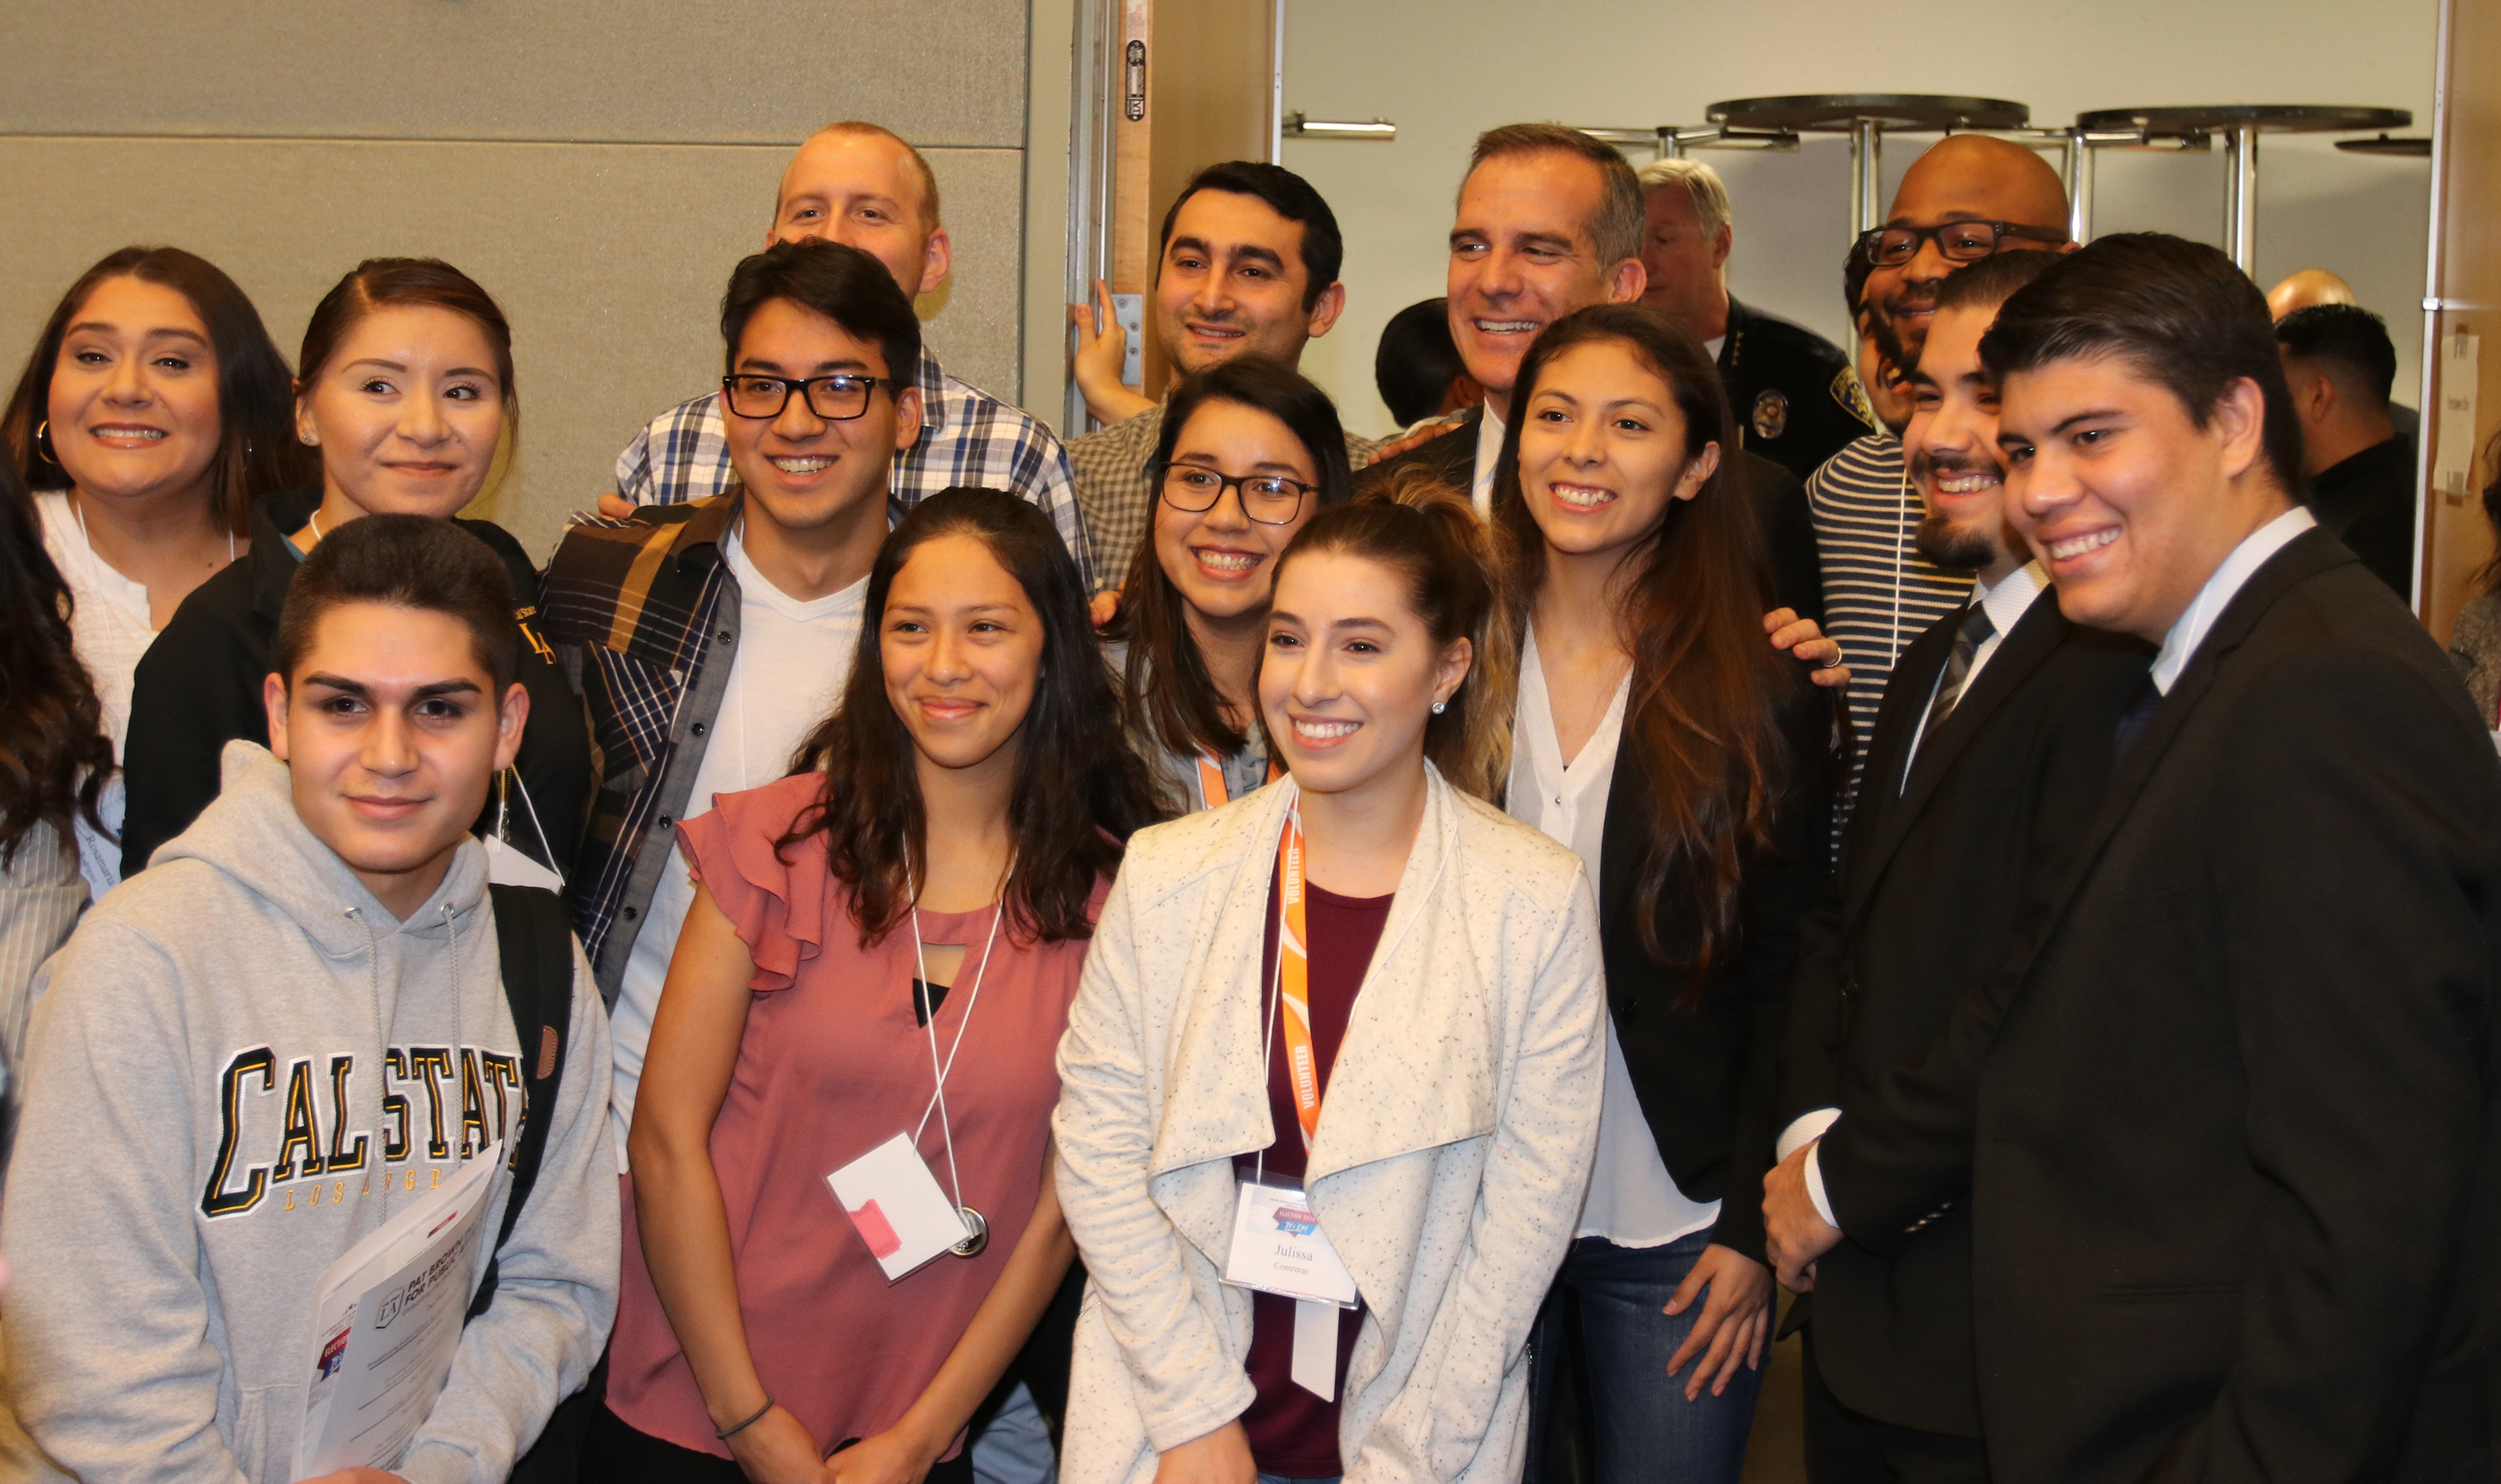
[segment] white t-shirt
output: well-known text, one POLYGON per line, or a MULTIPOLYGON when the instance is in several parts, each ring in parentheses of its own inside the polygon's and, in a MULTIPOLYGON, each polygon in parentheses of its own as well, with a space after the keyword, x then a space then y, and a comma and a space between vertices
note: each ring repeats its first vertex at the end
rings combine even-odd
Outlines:
MULTIPOLYGON (((754 789, 787 776, 791 755, 808 734, 833 711, 852 667, 863 621, 867 577, 828 596, 802 603, 774 588, 746 556, 740 530, 734 529, 722 542, 723 559, 738 582, 741 599, 739 643, 686 806, 689 818, 710 810, 715 794, 754 789)), ((628 959, 616 1004, 610 1014, 615 1069, 612 1116, 619 1171, 627 1169, 626 1139, 652 1020, 684 919, 694 898, 694 883, 679 847, 675 843, 628 959)))
MULTIPOLYGON (((123 754, 128 728, 136 665, 155 637, 147 588, 108 565, 93 550, 83 521, 68 491, 39 491, 35 497, 47 551, 69 590, 74 605, 72 623, 74 653, 90 677, 117 762, 123 754)), ((115 840, 99 835, 81 814, 74 825, 82 871, 98 900, 119 880, 120 848, 115 840)), ((100 793, 98 812, 108 829, 118 835, 125 808, 123 782, 117 770, 100 793)))
MULTIPOLYGON (((1508 812, 1582 856, 1594 892, 1599 884, 1605 819, 1632 679, 1627 671, 1599 725, 1568 766, 1564 764, 1533 631, 1524 642, 1517 684, 1514 759, 1507 795, 1508 812)), ((1677 1187, 1656 1146, 1610 1015, 1607 1025, 1605 1075, 1596 1159, 1576 1235, 1600 1237, 1626 1248, 1653 1248, 1717 1224, 1720 1204, 1691 1200, 1677 1187)))

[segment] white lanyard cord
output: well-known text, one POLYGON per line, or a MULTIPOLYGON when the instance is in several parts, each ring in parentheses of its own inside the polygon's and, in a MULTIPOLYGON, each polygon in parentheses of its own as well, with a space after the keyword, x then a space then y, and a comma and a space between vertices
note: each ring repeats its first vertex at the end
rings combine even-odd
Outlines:
POLYGON ((935 1093, 913 1135, 916 1145, 933 1110, 939 1115, 948 1156, 955 1205, 964 1205, 951 1135, 951 1121, 945 1104, 944 1086, 970 1025, 978 1000, 987 961, 1005 910, 1006 887, 1004 882, 993 919, 955 1037, 942 1063, 939 1054, 935 1005, 930 1002, 924 947, 917 913, 917 887, 907 866, 907 886, 913 896, 912 915, 918 976, 919 1003, 925 1014, 924 1026, 931 1053, 935 1093))

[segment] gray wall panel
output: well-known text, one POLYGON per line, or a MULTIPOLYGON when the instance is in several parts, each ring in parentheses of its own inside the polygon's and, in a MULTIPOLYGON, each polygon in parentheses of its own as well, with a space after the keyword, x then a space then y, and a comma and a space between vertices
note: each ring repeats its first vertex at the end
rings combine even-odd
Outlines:
POLYGON ((1023 0, 773 0, 664 5, 599 0, 222 0, 213 5, 132 0, 43 5, 12 3, 0 58, 0 133, 224 134, 385 138, 789 143, 835 117, 871 118, 921 145, 1022 147, 1024 133, 1026 12, 1023 0))
MULTIPOLYGON (((57 294, 92 260, 130 241, 178 244, 218 262, 250 293, 290 360, 314 302, 355 260, 382 253, 439 255, 468 271, 500 298, 514 322, 523 427, 519 459, 487 510, 544 558, 565 515, 612 485, 613 460, 627 437, 653 414, 704 388, 717 374, 717 304, 731 264, 760 245, 786 148, 123 139, 0 138, 0 174, 17 201, 42 206, 0 215, 0 367, 12 381, 57 294)), ((932 150, 957 250, 951 284, 922 304, 932 347, 952 372, 1013 400, 1017 391, 1022 151, 932 150)))

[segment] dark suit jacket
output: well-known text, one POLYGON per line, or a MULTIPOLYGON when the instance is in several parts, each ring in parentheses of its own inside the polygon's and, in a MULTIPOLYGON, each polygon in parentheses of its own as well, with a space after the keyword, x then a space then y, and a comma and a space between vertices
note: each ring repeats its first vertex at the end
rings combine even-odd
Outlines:
MULTIPOLYGON (((1847 831, 1839 870, 1805 933, 1808 947, 1792 995, 1774 1130, 1816 1108, 1841 1108, 1821 1160, 1827 1194, 1850 1240, 1820 1259, 1809 1299, 1821 1379, 1850 1409, 1899 1426, 1970 1437, 1982 1432, 1972 1335, 1969 1203, 1956 1202, 1912 1236, 1890 1227, 1870 1230, 1865 1213, 1897 1207, 1894 1142, 1929 1133, 1917 1110, 1888 1107, 1890 1068, 1917 1058, 1943 1032, 1959 998, 2006 959, 2028 887, 2082 834, 2101 797, 2113 730, 2148 669, 2148 647, 2070 625, 2046 590, 2005 637, 1957 705, 1923 742, 1917 738, 1962 617, 1956 609, 1914 640, 1895 668, 1869 742, 1867 783, 1847 831), (1904 786, 1904 762, 1917 741, 1915 764, 1904 786)), ((1967 1112, 1946 1133, 1968 1140, 1967 1112)))
MULTIPOLYGON (((1758 1261, 1765 1260, 1760 1192, 1772 1139, 1770 1121, 1779 1039, 1801 947, 1800 926, 1823 888, 1829 846, 1829 811, 1838 766, 1831 751, 1835 725, 1833 696, 1794 673, 1780 717, 1791 762, 1776 807, 1771 850, 1748 852, 1741 870, 1738 937, 1718 942, 1697 995, 1688 996, 1690 976, 1652 958, 1642 942, 1638 886, 1648 850, 1653 794, 1635 749, 1628 717, 1610 788, 1601 850, 1600 901, 1601 949, 1613 1023, 1643 1110, 1667 1169, 1687 1197, 1724 1202, 1712 1239, 1758 1261)), ((1655 932, 1671 962, 1689 962, 1698 945, 1690 863, 1678 862, 1659 894, 1655 932)))
MULTIPOLYGON (((2500 1405, 2494 1286, 2501 1183, 2493 1078, 2501 1058, 2501 779, 2486 733, 2442 655, 2386 589, 2324 530, 2306 533, 2267 561, 2234 598, 2115 771, 2107 802, 1993 984, 1966 998, 1931 1060, 1980 1067, 1969 1187, 1983 1416, 1998 1477, 2047 1481, 2491 1479, 2500 1405)), ((1940 1165, 1927 1204, 1959 1194, 1953 1171, 1940 1165)))
MULTIPOLYGON (((1772 572, 1772 600, 1820 624, 1823 612, 1820 560, 1804 488, 1797 477, 1769 460, 1741 451, 1734 467, 1742 472, 1745 490, 1758 517, 1772 572)), ((1462 490, 1472 489, 1478 428, 1483 416, 1482 407, 1469 409, 1449 432, 1357 472, 1358 489, 1385 483, 1397 470, 1413 467, 1428 471, 1462 490)))

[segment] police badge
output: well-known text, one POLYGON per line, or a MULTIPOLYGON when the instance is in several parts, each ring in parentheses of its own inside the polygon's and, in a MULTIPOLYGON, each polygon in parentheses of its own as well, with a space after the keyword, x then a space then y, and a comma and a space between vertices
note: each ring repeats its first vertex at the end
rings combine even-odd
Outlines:
POLYGON ((1788 403, 1784 394, 1777 389, 1767 388, 1760 392, 1753 402, 1751 415, 1751 430, 1758 439, 1777 440, 1785 431, 1788 420, 1788 403))

